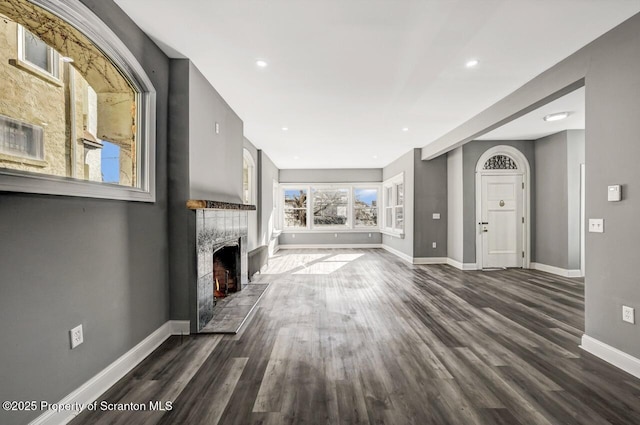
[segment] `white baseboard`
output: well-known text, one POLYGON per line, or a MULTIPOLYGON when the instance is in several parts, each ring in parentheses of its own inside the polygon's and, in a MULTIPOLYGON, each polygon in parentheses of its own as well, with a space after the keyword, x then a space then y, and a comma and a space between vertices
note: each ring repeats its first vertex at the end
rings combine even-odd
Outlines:
MULTIPOLYGON (((57 404, 75 404, 85 406, 93 402, 129 372, 164 342, 168 338, 172 335, 190 334, 190 321, 168 321, 159 328, 88 381, 61 400, 57 404)), ((65 411, 57 412, 50 410, 37 417, 30 425, 52 425, 67 424, 82 411, 65 411)))
POLYGON ((363 249, 382 248, 382 244, 287 244, 285 245, 279 245, 279 249, 338 249, 342 248, 349 249, 355 249, 359 248, 363 249))
POLYGON ((411 264, 413 264, 413 257, 410 256, 387 245, 383 244, 382 244, 381 248, 395 255, 405 261, 411 264))
POLYGON ((447 260, 449 260, 445 257, 414 257, 412 262, 416 265, 423 265, 444 264, 448 264, 447 260))
POLYGON ((553 266, 543 264, 539 263, 531 262, 530 264, 530 268, 533 269, 546 272, 564 277, 581 277, 581 270, 569 270, 553 266))
POLYGON ((585 334, 582 337, 580 348, 638 378, 640 378, 640 359, 632 356, 622 351, 602 342, 585 334))
POLYGON ((471 270, 476 270, 478 269, 476 263, 463 263, 458 261, 451 258, 447 258, 447 264, 448 264, 460 270, 466 271, 471 270))

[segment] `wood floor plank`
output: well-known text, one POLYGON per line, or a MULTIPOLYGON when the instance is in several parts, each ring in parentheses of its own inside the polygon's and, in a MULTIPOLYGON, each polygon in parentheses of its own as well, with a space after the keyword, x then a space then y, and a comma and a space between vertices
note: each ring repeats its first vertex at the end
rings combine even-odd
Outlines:
POLYGON ((640 381, 578 348, 584 329, 584 285, 581 279, 565 278, 538 271, 516 269, 464 272, 445 265, 413 266, 382 250, 330 249, 322 250, 289 250, 278 254, 254 281, 272 283, 241 330, 237 335, 172 337, 99 399, 114 402, 173 401, 172 411, 120 412, 83 412, 71 424, 261 424, 265 425, 298 424, 483 425, 640 424, 640 381))

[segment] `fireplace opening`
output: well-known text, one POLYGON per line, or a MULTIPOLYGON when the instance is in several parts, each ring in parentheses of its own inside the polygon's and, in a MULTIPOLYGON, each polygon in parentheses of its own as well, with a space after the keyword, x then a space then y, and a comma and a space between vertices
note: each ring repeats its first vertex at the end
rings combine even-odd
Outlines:
POLYGON ((230 294, 241 290, 240 250, 239 242, 231 242, 215 250, 213 254, 213 290, 215 299, 224 298, 230 294))

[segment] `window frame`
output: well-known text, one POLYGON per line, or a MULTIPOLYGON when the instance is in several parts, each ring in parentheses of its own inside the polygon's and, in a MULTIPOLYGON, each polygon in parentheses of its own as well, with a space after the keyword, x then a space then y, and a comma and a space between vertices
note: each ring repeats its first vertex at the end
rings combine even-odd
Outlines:
POLYGON ((398 237, 404 237, 404 226, 406 219, 406 187, 404 179, 404 173, 400 173, 384 181, 382 185, 382 189, 384 194, 383 205, 383 217, 381 229, 381 232, 388 235, 398 237), (402 211, 402 226, 397 226, 398 212, 400 208, 402 211), (398 187, 402 184, 402 203, 398 203, 398 187), (391 226, 387 226, 387 221, 390 217, 391 221, 391 226), (391 200, 387 194, 389 190, 391 193, 391 200))
POLYGON ((278 221, 280 230, 284 233, 361 233, 380 232, 381 228, 380 214, 381 210, 380 205, 381 187, 381 183, 377 182, 365 182, 361 183, 280 183, 279 188, 278 202, 279 206, 278 211, 278 221), (313 189, 330 190, 346 189, 348 197, 347 225, 329 226, 313 226, 313 189), (286 227, 284 220, 284 203, 285 191, 294 189, 307 190, 307 223, 306 227, 286 227), (355 189, 375 189, 377 192, 377 205, 378 215, 377 226, 355 226, 355 189))
POLYGON ((255 161, 251 153, 247 148, 243 148, 243 198, 245 194, 244 191, 244 170, 245 162, 247 165, 248 173, 247 177, 248 181, 247 194, 248 200, 242 199, 244 204, 250 205, 254 205, 257 203, 256 196, 256 175, 255 170, 256 168, 255 161))
POLYGON ((9 169, 0 169, 0 191, 108 199, 144 202, 156 202, 156 91, 151 81, 137 59, 115 33, 96 15, 86 5, 74 0, 29 0, 33 4, 50 12, 75 28, 84 35, 109 58, 130 83, 136 93, 135 100, 138 107, 136 113, 136 140, 139 144, 136 166, 139 180, 138 187, 129 187, 110 184, 9 169))
POLYGON ((27 59, 26 45, 25 40, 27 33, 32 35, 37 38, 37 36, 30 31, 19 24, 17 24, 17 52, 18 60, 35 72, 44 74, 46 77, 51 78, 57 81, 60 81, 60 54, 54 49, 38 38, 43 43, 44 43, 47 49, 47 69, 45 69, 27 59))

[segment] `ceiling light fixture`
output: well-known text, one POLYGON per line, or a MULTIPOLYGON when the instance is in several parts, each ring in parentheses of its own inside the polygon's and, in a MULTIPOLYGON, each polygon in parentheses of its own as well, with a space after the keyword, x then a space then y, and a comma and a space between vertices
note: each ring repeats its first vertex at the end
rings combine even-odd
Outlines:
POLYGON ((467 68, 471 68, 476 67, 479 63, 480 62, 476 59, 471 59, 467 61, 465 65, 467 68))
POLYGON ((266 61, 262 60, 256 60, 256 65, 261 68, 265 68, 269 65, 268 64, 266 61))
POLYGON ((300 158, 300 157, 296 155, 296 156, 293 157, 294 160, 299 160, 300 158))
POLYGON ((379 157, 376 155, 371 156, 374 158, 372 159, 376 159, 379 157))
POLYGON ((403 132, 408 132, 409 130, 409 128, 407 127, 405 127, 403 128, 402 129, 403 132))
POLYGON ((568 112, 561 112, 559 113, 555 113, 544 116, 544 121, 550 122, 562 120, 568 117, 571 114, 568 112))
POLYGON ((283 132, 284 130, 285 132, 289 130, 289 128, 287 127, 283 127, 281 128, 283 132))

